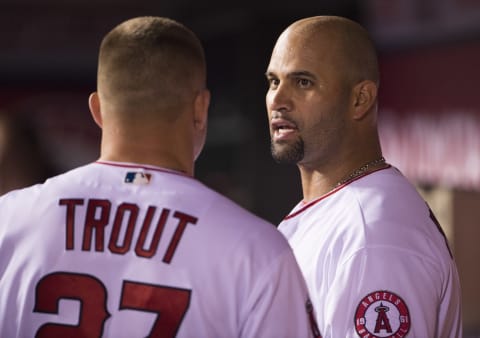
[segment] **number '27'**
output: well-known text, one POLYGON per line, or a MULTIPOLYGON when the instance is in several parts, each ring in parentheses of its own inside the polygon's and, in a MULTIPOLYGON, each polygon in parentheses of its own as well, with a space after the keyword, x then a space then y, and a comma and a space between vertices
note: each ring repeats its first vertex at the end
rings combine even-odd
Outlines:
MULTIPOLYGON (((94 337, 102 337, 105 322, 110 316, 107 307, 107 291, 103 283, 98 279, 89 275, 64 272, 56 272, 45 276, 38 283, 36 288, 34 312, 57 314, 59 310, 58 306, 61 299, 71 299, 80 301, 80 308, 79 321, 77 326, 63 324, 47 323, 40 327, 36 334, 36 338, 53 337, 69 337, 73 338, 94 337)), ((189 306, 191 291, 186 289, 182 289, 165 286, 140 283, 129 281, 123 281, 119 310, 124 309, 157 313, 157 317, 148 337, 170 338, 175 336, 189 306)))

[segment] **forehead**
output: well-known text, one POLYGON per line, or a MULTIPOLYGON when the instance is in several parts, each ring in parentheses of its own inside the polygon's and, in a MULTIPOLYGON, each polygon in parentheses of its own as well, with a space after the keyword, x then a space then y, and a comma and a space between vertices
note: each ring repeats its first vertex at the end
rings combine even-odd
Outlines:
POLYGON ((307 71, 315 74, 322 71, 327 68, 334 68, 336 59, 335 56, 338 46, 334 41, 328 41, 328 35, 320 33, 313 35, 303 34, 300 32, 289 32, 287 31, 279 37, 273 51, 267 71, 280 74, 298 71, 307 71))

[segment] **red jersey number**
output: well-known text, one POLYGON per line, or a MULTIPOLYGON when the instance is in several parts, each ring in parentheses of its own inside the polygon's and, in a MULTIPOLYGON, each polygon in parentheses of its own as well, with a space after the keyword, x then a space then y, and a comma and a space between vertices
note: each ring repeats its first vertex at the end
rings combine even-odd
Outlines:
MULTIPOLYGON (((77 338, 102 336, 105 322, 110 316, 107 307, 107 291, 103 283, 98 279, 90 275, 61 272, 57 272, 45 276, 38 283, 36 288, 34 312, 57 314, 59 310, 58 306, 61 299, 70 299, 77 300, 81 302, 78 326, 71 325, 47 323, 40 327, 36 334, 36 338, 51 337, 68 337, 77 338)), ((189 306, 191 290, 146 284, 129 281, 124 281, 120 298, 120 310, 124 309, 157 313, 158 315, 148 337, 170 338, 175 336, 189 306)))

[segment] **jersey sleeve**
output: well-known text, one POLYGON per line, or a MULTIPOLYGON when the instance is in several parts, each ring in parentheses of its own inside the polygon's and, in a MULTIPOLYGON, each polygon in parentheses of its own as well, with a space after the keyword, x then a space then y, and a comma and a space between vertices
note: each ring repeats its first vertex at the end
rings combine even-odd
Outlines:
POLYGON ((291 250, 287 249, 284 254, 279 257, 263 274, 258 281, 248 300, 246 319, 242 326, 241 338, 268 337, 283 338, 300 337, 321 337, 315 322, 315 316, 308 295, 305 283, 291 250))
POLYGON ((330 286, 322 311, 324 315, 324 337, 361 337, 366 336, 391 337, 436 337, 461 337, 461 318, 459 302, 458 276, 453 266, 444 270, 439 264, 404 249, 377 246, 361 249, 339 266, 335 277, 330 286))

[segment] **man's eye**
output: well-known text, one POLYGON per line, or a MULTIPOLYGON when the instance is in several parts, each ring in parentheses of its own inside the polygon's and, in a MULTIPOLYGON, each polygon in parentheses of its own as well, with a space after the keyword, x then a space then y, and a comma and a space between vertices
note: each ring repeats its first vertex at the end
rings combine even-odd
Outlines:
POLYGON ((303 88, 307 88, 307 87, 311 86, 312 82, 310 80, 306 79, 298 79, 297 83, 298 83, 299 86, 303 88))
POLYGON ((270 78, 272 79, 268 79, 269 84, 271 87, 275 87, 278 86, 279 82, 279 80, 278 79, 270 78))

